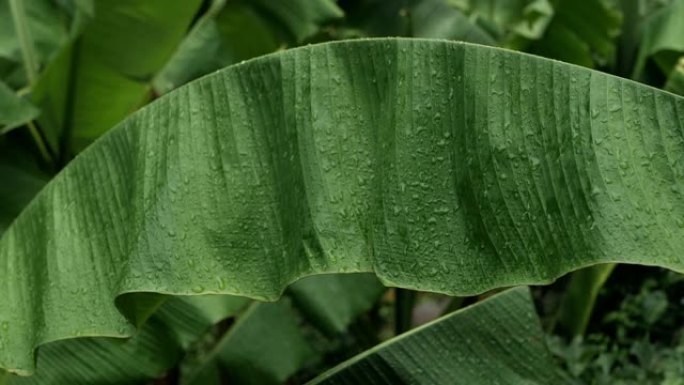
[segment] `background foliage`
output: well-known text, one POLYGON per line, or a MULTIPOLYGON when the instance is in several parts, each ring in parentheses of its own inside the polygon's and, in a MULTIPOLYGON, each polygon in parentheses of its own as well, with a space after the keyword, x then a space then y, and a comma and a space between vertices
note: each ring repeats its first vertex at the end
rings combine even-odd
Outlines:
MULTIPOLYGON (((458 40, 513 49, 596 69, 684 95, 684 2, 679 0, 523 0, 501 1, 449 0, 294 0, 286 2, 263 0, 1 0, 0 9, 0 232, 4 231, 44 185, 92 143, 127 116, 170 91, 220 68, 265 54, 311 43, 369 37, 397 36, 458 40)), ((384 375, 382 365, 411 367, 395 352, 422 340, 439 341, 470 321, 480 348, 503 334, 481 327, 481 320, 511 309, 510 332, 534 340, 544 327, 551 355, 563 371, 556 380, 592 384, 684 384, 683 285, 680 274, 643 266, 601 265, 576 272, 549 286, 531 289, 542 327, 523 333, 525 323, 536 323, 536 317, 529 317, 525 293, 514 291, 495 296, 453 297, 386 289, 373 277, 362 275, 311 277, 290 287, 278 303, 251 303, 239 297, 204 296, 172 297, 154 295, 128 307, 141 310, 128 315, 141 327, 139 334, 126 342, 104 337, 60 341, 44 345, 39 351, 36 374, 29 378, 0 373, 0 383, 73 384, 143 384, 304 383, 334 365, 422 322, 465 307, 439 323, 440 332, 425 327, 368 352, 360 360, 315 381, 337 383, 384 375)), ((412 369, 419 373, 409 383, 433 383, 424 364, 412 369)), ((482 356, 462 367, 462 372, 503 358, 482 356)), ((453 351, 454 362, 472 359, 473 351, 453 351)), ((451 375, 433 368, 436 377, 451 375)))

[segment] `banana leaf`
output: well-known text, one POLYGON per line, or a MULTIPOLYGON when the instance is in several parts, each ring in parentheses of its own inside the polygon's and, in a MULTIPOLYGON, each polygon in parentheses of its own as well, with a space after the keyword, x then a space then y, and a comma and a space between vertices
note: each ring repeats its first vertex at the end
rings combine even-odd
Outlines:
POLYGON ((629 81, 579 67, 506 50, 455 42, 399 39, 379 39, 316 45, 282 52, 233 66, 171 92, 122 122, 72 162, 40 192, 0 239, 0 329, 0 367, 28 375, 33 369, 33 348, 47 342, 81 335, 130 337, 136 330, 113 299, 142 292, 173 294, 227 294, 276 300, 288 284, 305 275, 335 272, 374 272, 385 285, 464 295, 512 285, 545 283, 575 269, 599 263, 618 262, 657 265, 684 272, 684 149, 682 145, 684 98, 629 81))
POLYGON ((499 384, 517 385, 568 384, 573 383, 565 374, 558 370, 545 346, 544 338, 528 288, 515 288, 493 296, 484 301, 455 312, 390 340, 341 364, 308 383, 309 385, 378 384, 396 385, 401 384, 445 384, 462 385, 499 384))

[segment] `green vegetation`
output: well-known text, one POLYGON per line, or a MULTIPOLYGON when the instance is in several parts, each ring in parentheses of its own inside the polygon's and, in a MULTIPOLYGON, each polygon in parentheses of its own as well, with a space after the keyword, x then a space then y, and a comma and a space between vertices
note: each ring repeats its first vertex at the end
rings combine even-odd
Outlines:
POLYGON ((0 49, 0 343, 0 384, 474 384, 684 384, 683 292, 684 252, 684 100, 683 96, 684 0, 527 0, 505 1, 433 0, 31 0, 0 0, 0 49))

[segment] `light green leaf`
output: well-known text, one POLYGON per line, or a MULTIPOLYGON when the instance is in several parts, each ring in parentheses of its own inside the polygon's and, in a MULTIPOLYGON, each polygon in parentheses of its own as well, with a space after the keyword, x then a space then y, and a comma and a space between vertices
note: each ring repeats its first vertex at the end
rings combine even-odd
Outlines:
POLYGON ((643 38, 637 58, 632 77, 636 79, 643 77, 644 67, 648 58, 653 57, 663 72, 667 75, 676 64, 677 59, 684 53, 684 23, 682 23, 684 16, 684 0, 672 0, 668 5, 655 12, 649 17, 644 29, 643 38))
POLYGON ((39 353, 36 375, 29 377, 12 377, 8 379, 7 385, 39 384, 44 385, 102 385, 145 384, 159 376, 178 363, 190 343, 197 341, 208 328, 217 322, 235 314, 249 301, 244 298, 212 295, 171 298, 162 306, 131 340, 123 340, 108 338, 79 338, 48 344, 41 348, 39 353))
POLYGON ((66 134, 65 126, 69 112, 69 100, 73 95, 71 88, 72 77, 76 75, 72 74, 73 56, 73 43, 67 43, 59 50, 41 73, 32 90, 31 99, 34 104, 40 107, 41 113, 37 121, 45 137, 47 144, 53 153, 59 153, 61 141, 66 134))
POLYGON ((145 384, 161 375, 178 361, 183 353, 164 325, 154 318, 145 324, 136 336, 128 340, 101 337, 93 338, 79 338, 51 343, 41 347, 38 357, 36 374, 30 377, 22 377, 14 376, 9 379, 7 385, 95 385, 145 384))
POLYGON ((500 49, 447 41, 380 39, 327 44, 291 50, 230 67, 166 95, 128 119, 69 164, 22 213, 0 239, 0 299, 0 366, 23 374, 32 371, 32 349, 44 342, 80 335, 130 336, 134 329, 113 304, 121 293, 156 292, 171 294, 219 293, 275 300, 288 284, 305 275, 335 272, 373 272, 387 285, 464 295, 506 286, 548 282, 578 267, 611 262, 650 264, 684 272, 684 150, 682 146, 684 98, 639 84, 575 66, 500 49))
POLYGON ((664 87, 665 90, 684 96, 684 55, 679 60, 678 64, 673 68, 664 87))
POLYGON ((538 322, 528 289, 519 288, 506 291, 401 335, 355 357, 313 380, 308 384, 389 384, 451 384, 455 385, 504 384, 514 385, 571 384, 570 380, 556 369, 544 342, 544 335, 538 322))
POLYGON ((154 315, 167 325, 176 340, 186 350, 212 325, 237 313, 249 303, 248 298, 219 295, 203 295, 199 296, 179 297, 173 298, 165 302, 154 315))
POLYGON ((650 22, 651 16, 661 8, 667 5, 672 0, 611 0, 610 3, 616 4, 622 14, 623 22, 622 30, 618 40, 619 49, 618 68, 613 72, 626 77, 631 76, 635 66, 638 51, 642 42, 645 27, 650 22))
POLYGON ((354 320, 362 313, 369 310, 378 300, 385 288, 374 275, 364 274, 348 274, 338 275, 322 275, 309 277, 295 283, 288 288, 290 296, 300 311, 306 315, 308 321, 327 334, 332 335, 343 333, 354 320))
POLYGON ((589 323, 594 307, 596 300, 601 289, 612 273, 616 265, 614 264, 603 264, 586 268, 573 273, 564 294, 558 313, 558 326, 561 332, 567 334, 572 337, 583 335, 589 323))
MULTIPOLYGON (((55 2, 47 0, 2 0, 0 4, 0 31, 0 57, 16 63, 19 67, 23 67, 22 62, 29 67, 34 76, 59 48, 68 41, 69 27, 65 20, 65 12, 55 2), (29 63, 24 63, 27 54, 29 58, 29 63)), ((22 71, 21 81, 17 80, 15 86, 22 87, 28 84, 27 73, 22 71)))
POLYGON ((150 97, 152 79, 171 56, 187 30, 200 4, 200 0, 156 0, 146 1, 130 0, 108 1, 97 0, 95 4, 95 17, 85 28, 74 54, 71 84, 71 100, 64 125, 70 129, 70 148, 78 152, 136 109, 145 104, 150 97))
POLYGON ((13 129, 21 126, 34 119, 39 115, 40 111, 28 101, 20 97, 3 82, 0 80, 0 135, 8 132, 13 129))
POLYGON ((183 375, 183 384, 198 385, 210 384, 217 373, 224 371, 229 382, 244 385, 274 385, 281 384, 303 366, 316 358, 316 354, 299 327, 297 316, 287 302, 281 301, 276 303, 254 303, 248 311, 239 318, 237 322, 207 357, 201 357, 201 365, 187 367, 183 375))
POLYGON ((372 274, 337 274, 312 276, 295 283, 288 288, 287 295, 281 299, 277 306, 259 304, 242 316, 236 326, 206 354, 190 354, 183 364, 184 383, 201 384, 220 384, 220 372, 227 372, 231 380, 241 384, 252 384, 281 383, 308 364, 317 362, 325 352, 324 339, 310 326, 335 337, 346 332, 351 323, 375 304, 385 289, 372 274))
POLYGON ((549 0, 525 0, 501 1, 457 0, 448 0, 450 4, 462 10, 476 19, 483 19, 489 24, 495 26, 497 38, 504 40, 512 40, 513 36, 505 36, 512 33, 528 39, 539 39, 543 34, 553 16, 553 7, 549 0))
POLYGON ((411 16, 411 28, 412 36, 424 38, 437 38, 455 40, 460 40, 474 43, 490 45, 495 45, 495 40, 486 32, 481 28, 469 20, 462 12, 450 6, 443 0, 421 0, 413 2, 409 11, 411 16))

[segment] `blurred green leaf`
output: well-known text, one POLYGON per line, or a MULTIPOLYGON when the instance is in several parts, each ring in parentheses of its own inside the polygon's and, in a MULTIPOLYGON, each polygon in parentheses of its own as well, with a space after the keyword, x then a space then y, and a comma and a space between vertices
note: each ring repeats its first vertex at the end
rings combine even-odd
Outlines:
MULTIPOLYGON (((62 125, 68 129, 69 148, 77 153, 122 119, 146 103, 151 97, 151 82, 156 73, 161 70, 183 38, 200 4, 201 0, 150 0, 146 1, 130 0, 95 0, 95 17, 84 29, 81 36, 74 46, 71 68, 59 73, 71 73, 66 105, 67 110, 62 125)), ((62 95, 64 89, 54 88, 50 91, 62 95)))
POLYGON ((177 48, 172 57, 155 78, 153 84, 155 91, 160 94, 165 93, 189 81, 230 64, 275 51, 278 47, 278 42, 267 23, 245 2, 220 0, 213 2, 210 8, 199 20, 177 48))
POLYGON ((263 16, 270 26, 276 29, 279 33, 281 40, 289 40, 297 44, 302 42, 307 38, 318 32, 320 25, 326 22, 343 17, 344 13, 338 6, 335 0, 292 0, 285 2, 281 1, 263 0, 243 0, 247 4, 253 7, 254 11, 263 16))
POLYGON ((169 329, 180 346, 186 350, 206 332, 208 327, 237 313, 249 304, 250 300, 243 297, 220 295, 202 295, 197 296, 174 297, 166 301, 155 314, 169 329))
POLYGON ((585 268, 572 273, 570 281, 566 289, 558 314, 557 325, 561 332, 567 334, 572 337, 584 334, 590 320, 599 292, 615 268, 615 264, 603 264, 585 268))
POLYGON ((213 0, 209 9, 198 21, 176 50, 173 56, 154 80, 154 88, 157 93, 162 94, 198 77, 228 65, 275 51, 281 46, 297 45, 319 31, 322 24, 343 17, 343 12, 330 0, 299 0, 284 2, 264 0, 213 0))
POLYGON ((659 66, 662 72, 668 75, 676 64, 678 59, 684 52, 684 12, 684 0, 672 0, 668 5, 661 8, 650 16, 644 27, 643 38, 636 60, 632 77, 636 79, 640 79, 644 77, 644 72, 647 60, 652 57, 655 63, 659 66))
POLYGON ((32 156, 14 143, 8 143, 0 141, 0 185, 0 235, 4 232, 24 208, 45 185, 49 181, 49 176, 40 170, 32 156))
POLYGON ((20 97, 2 81, 0 81, 0 135, 8 132, 11 130, 21 126, 34 119, 40 114, 40 111, 30 102, 20 97))
POLYGON ((28 84, 27 74, 24 70, 24 58, 22 54, 22 44, 30 44, 32 48, 32 61, 29 65, 37 72, 44 66, 58 49, 69 40, 69 25, 65 9, 56 2, 48 0, 2 0, 0 4, 0 51, 0 57, 14 64, 14 71, 20 73, 10 77, 12 88, 22 88, 28 84), (10 3, 13 2, 20 7, 21 15, 16 16, 21 18, 17 21, 11 11, 10 3), (23 43, 17 34, 17 26, 25 32, 23 43))
POLYGON ((529 39, 539 39, 545 31, 554 13, 553 7, 549 0, 521 0, 499 1, 464 0, 448 0, 449 3, 471 16, 471 18, 482 20, 494 29, 496 40, 501 41, 504 45, 515 40, 515 35, 529 39))
POLYGON ((288 293, 300 311, 305 315, 307 320, 319 329, 327 334, 332 336, 345 332, 350 324, 361 314, 369 310, 378 300, 385 288, 373 274, 335 274, 308 277, 295 283, 288 288, 288 293))
POLYGON ((236 323, 216 346, 204 356, 197 357, 195 362, 188 362, 183 368, 183 377, 182 384, 197 385, 220 383, 216 375, 221 372, 230 383, 245 385, 276 385, 282 383, 305 365, 317 359, 316 354, 299 327, 297 315, 287 301, 280 301, 276 303, 254 303, 249 310, 239 317, 236 323))
POLYGON ((554 16, 542 38, 531 42, 530 46, 525 49, 530 52, 547 57, 592 68, 611 66, 616 62, 616 38, 620 33, 622 18, 619 9, 601 0, 556 0, 554 4, 554 16))
POLYGON ((495 45, 496 41, 484 30, 470 20, 459 10, 449 5, 443 0, 420 0, 412 2, 408 12, 410 12, 410 23, 412 36, 424 38, 434 38, 464 41, 488 45, 495 45))
POLYGON ((678 63, 672 70, 669 75, 666 83, 664 87, 665 90, 684 96, 684 56, 680 58, 678 63))

